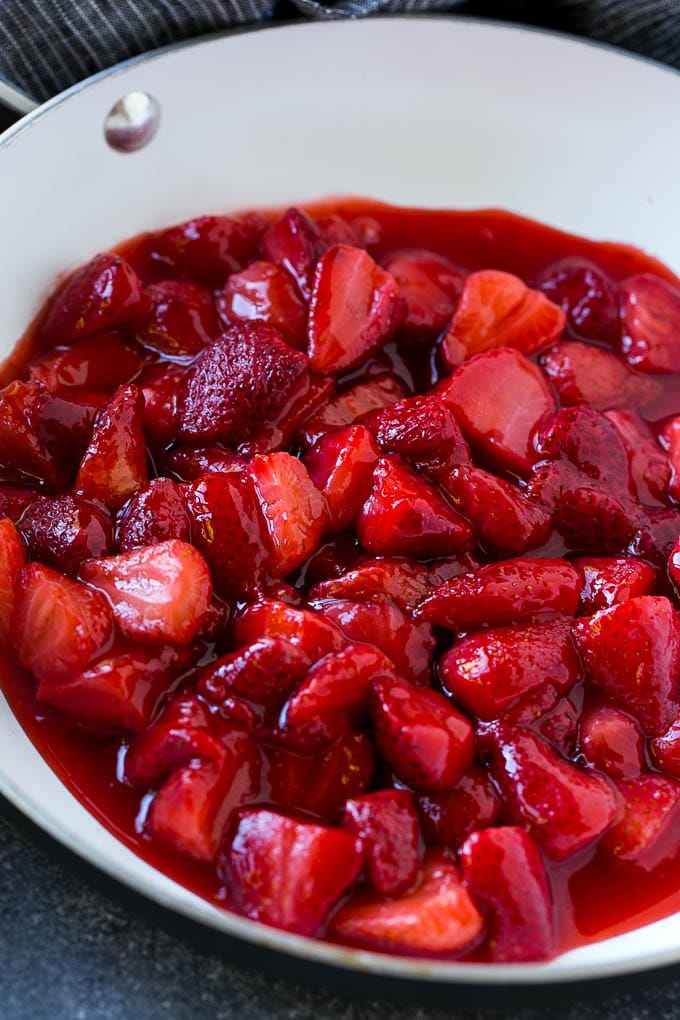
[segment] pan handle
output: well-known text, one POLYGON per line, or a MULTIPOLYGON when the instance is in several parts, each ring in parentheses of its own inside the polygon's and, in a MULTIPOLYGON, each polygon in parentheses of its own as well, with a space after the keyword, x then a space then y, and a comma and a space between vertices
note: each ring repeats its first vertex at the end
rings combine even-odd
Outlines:
POLYGON ((39 104, 25 93, 8 83, 4 79, 0 78, 0 103, 19 115, 25 115, 35 109, 39 104))

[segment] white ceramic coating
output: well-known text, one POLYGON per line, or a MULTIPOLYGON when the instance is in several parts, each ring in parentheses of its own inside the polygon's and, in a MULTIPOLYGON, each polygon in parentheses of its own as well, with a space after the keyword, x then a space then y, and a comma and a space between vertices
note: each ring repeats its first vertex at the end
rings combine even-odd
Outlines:
MULTIPOLYGON (((30 319, 56 274, 127 236, 200 213, 345 194, 429 207, 505 207, 590 237, 636 243, 680 270, 680 74, 611 50, 536 31, 451 18, 397 19, 290 26, 213 39, 134 62, 54 100, 7 133, 0 148, 0 358, 5 356, 30 319), (160 102, 162 122, 154 141, 139 153, 121 155, 106 147, 102 123, 112 104, 131 89, 147 91, 160 102)), ((680 915, 576 951, 543 965, 500 966, 418 961, 344 949, 268 929, 215 908, 145 864, 107 832, 66 790, 35 750, 0 697, 0 791, 50 834, 113 876, 156 901, 210 927, 306 959, 388 975, 443 982, 528 983, 574 980, 644 969, 680 960, 680 915)))

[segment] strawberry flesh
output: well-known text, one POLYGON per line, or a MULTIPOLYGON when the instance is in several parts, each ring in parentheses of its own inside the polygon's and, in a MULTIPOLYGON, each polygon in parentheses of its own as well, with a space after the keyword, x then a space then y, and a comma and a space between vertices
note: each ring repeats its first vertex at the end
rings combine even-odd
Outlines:
POLYGON ((412 795, 407 790, 381 790, 361 797, 348 800, 345 806, 342 822, 343 827, 358 837, 362 846, 367 877, 374 890, 384 896, 395 897, 401 895, 413 886, 418 875, 419 863, 419 826, 412 795))
POLYGON ((405 303, 406 312, 402 325, 403 332, 419 340, 434 340, 451 320, 464 286, 465 271, 448 259, 431 251, 419 249, 404 249, 391 254, 382 260, 382 265, 396 281, 398 294, 405 303))
POLYGON ((644 766, 644 736, 636 720, 612 705, 602 705, 586 711, 583 715, 580 726, 580 750, 585 759, 597 769, 615 780, 633 778, 639 776, 644 766))
POLYGON ((653 400, 659 391, 657 382, 651 378, 636 374, 625 362, 609 351, 574 341, 560 341, 541 357, 541 366, 557 392, 562 405, 589 405, 597 410, 604 411, 621 407, 642 406, 653 400))
POLYGON ((646 273, 628 278, 621 286, 621 314, 622 326, 621 349, 629 364, 644 372, 657 373, 674 373, 680 371, 680 289, 652 274, 646 273))
POLYGON ((98 504, 68 494, 56 497, 40 497, 27 508, 20 520, 19 530, 26 544, 30 557, 69 575, 76 575, 83 560, 104 556, 111 552, 113 542, 112 525, 108 513, 98 504))
POLYGON ((221 319, 227 326, 242 321, 255 321, 262 322, 274 328, 290 346, 299 349, 305 347, 307 313, 306 306, 289 274, 275 263, 262 260, 254 262, 244 270, 230 276, 217 299, 216 306, 221 319))
POLYGON ((379 450, 369 430, 364 425, 353 425, 323 436, 318 441, 305 455, 303 460, 312 481, 325 497, 329 516, 329 531, 340 532, 353 525, 370 493, 374 471, 379 459, 379 450))
POLYGON ((99 415, 89 444, 81 461, 75 485, 76 491, 85 498, 98 500, 111 510, 117 510, 140 488, 148 481, 147 457, 143 424, 144 397, 136 386, 130 385, 117 390, 110 402, 99 415))

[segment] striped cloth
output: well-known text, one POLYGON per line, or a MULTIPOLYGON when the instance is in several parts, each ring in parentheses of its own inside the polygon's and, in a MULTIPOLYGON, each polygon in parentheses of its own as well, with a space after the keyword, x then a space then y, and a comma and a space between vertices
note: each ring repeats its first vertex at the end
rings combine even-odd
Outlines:
POLYGON ((502 3, 469 0, 278 0, 284 7, 274 11, 275 0, 0 0, 0 78, 32 97, 42 101, 92 73, 131 56, 179 40, 233 26, 300 14, 319 19, 336 19, 392 12, 412 13, 447 10, 500 17, 564 29, 621 46, 680 67, 680 0, 506 0, 502 3))

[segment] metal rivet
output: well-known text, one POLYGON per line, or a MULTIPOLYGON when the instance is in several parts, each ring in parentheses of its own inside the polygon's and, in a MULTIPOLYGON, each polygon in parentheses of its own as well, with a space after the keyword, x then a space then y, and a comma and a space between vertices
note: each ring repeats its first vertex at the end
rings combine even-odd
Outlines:
POLYGON ((146 92, 132 91, 121 98, 109 111, 104 124, 104 133, 107 143, 115 150, 121 152, 134 152, 146 146, 154 136, 160 123, 160 107, 156 100, 146 92))

